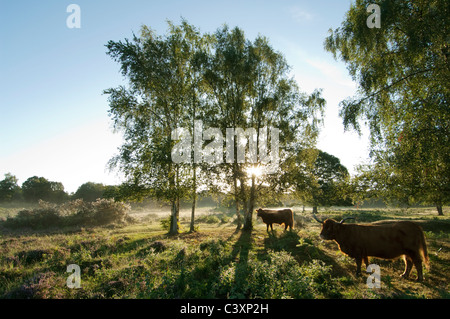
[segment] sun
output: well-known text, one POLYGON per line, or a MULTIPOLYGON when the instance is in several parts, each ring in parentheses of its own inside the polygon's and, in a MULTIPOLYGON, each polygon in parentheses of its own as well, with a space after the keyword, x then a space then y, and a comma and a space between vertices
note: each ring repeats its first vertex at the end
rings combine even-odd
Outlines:
POLYGON ((255 177, 259 177, 263 175, 263 168, 261 166, 257 165, 258 166, 250 166, 246 171, 248 176, 251 177, 254 175, 255 177))

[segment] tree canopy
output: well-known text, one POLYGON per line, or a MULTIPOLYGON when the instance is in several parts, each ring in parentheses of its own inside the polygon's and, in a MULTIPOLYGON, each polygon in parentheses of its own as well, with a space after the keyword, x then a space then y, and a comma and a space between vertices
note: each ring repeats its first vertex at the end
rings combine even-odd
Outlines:
POLYGON ((82 184, 73 195, 72 198, 75 199, 83 199, 83 200, 88 202, 92 202, 98 199, 99 198, 103 198, 104 193, 106 189, 106 187, 102 184, 100 183, 88 182, 83 184, 82 184))
POLYGON ((340 163, 338 158, 326 152, 314 148, 310 149, 305 149, 301 152, 297 154, 296 165, 290 169, 291 179, 295 196, 301 199, 305 203, 310 203, 313 207, 313 212, 317 212, 317 206, 349 206, 352 204, 349 198, 350 187, 350 175, 346 167, 340 163))
POLYGON ((0 181, 0 202, 9 202, 19 198, 21 189, 20 188, 17 177, 13 175, 10 173, 6 173, 4 179, 0 181))
POLYGON ((64 190, 64 185, 60 182, 56 182, 50 181, 43 177, 34 176, 27 179, 22 185, 22 190, 23 198, 27 201, 32 202, 36 202, 40 200, 59 203, 64 201, 69 198, 68 194, 64 190))
POLYGON ((202 186, 211 189, 226 189, 234 194, 239 226, 241 221, 240 210, 244 212, 244 229, 252 229, 252 214, 259 189, 264 183, 282 192, 281 176, 287 172, 283 169, 292 156, 293 152, 313 144, 318 132, 318 126, 325 102, 319 89, 309 95, 300 92, 297 84, 289 74, 290 69, 282 54, 272 48, 267 38, 259 36, 253 41, 248 40, 240 28, 229 29, 226 25, 212 34, 202 34, 194 27, 183 21, 179 27, 170 22, 167 33, 161 36, 143 25, 140 37, 134 35, 132 40, 109 41, 107 45, 109 55, 120 64, 122 73, 129 81, 128 87, 122 86, 105 90, 109 100, 110 108, 109 112, 114 121, 115 128, 124 132, 126 142, 122 146, 118 155, 111 160, 111 167, 117 167, 125 173, 131 194, 152 195, 170 202, 172 206, 170 233, 178 233, 179 198, 189 197, 194 199, 193 213, 196 193, 202 186), (268 162, 260 160, 270 153, 276 161, 276 167, 268 175, 268 162), (239 149, 250 150, 239 159, 239 149), (279 134, 269 135, 270 128, 278 129, 279 134), (267 171, 263 174, 247 173, 252 170, 267 171), (224 135, 228 145, 223 145, 224 135))
POLYGON ((442 205, 450 203, 450 144, 449 138, 450 108, 449 104, 450 90, 450 2, 441 0, 405 1, 379 1, 357 0, 351 7, 340 27, 331 31, 325 42, 325 49, 331 52, 335 58, 345 62, 351 76, 359 85, 356 95, 341 102, 340 114, 347 129, 360 130, 360 120, 369 125, 371 136, 372 177, 380 189, 388 189, 392 195, 403 201, 410 201, 436 204, 438 211, 442 215, 442 205), (370 28, 367 23, 368 14, 366 8, 373 3, 379 4, 381 15, 381 28, 370 28))

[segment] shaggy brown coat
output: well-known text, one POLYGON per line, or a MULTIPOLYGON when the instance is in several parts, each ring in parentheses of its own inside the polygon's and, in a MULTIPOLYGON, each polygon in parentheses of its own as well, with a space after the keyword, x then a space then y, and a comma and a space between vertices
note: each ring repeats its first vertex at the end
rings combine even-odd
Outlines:
POLYGON ((419 282, 423 280, 422 263, 428 264, 428 259, 427 248, 424 234, 421 227, 415 223, 410 221, 384 221, 367 224, 343 224, 331 219, 326 219, 322 224, 322 229, 320 237, 326 240, 335 240, 338 244, 341 251, 351 257, 355 258, 357 266, 357 274, 361 274, 361 269, 362 259, 368 267, 368 257, 371 256, 386 259, 393 259, 402 256, 405 262, 405 270, 401 277, 408 278, 413 265, 416 267, 419 282))
POLYGON ((267 226, 267 231, 269 231, 269 225, 273 232, 273 223, 280 224, 285 224, 285 229, 286 231, 289 225, 291 231, 293 227, 293 211, 290 209, 264 209, 260 208, 256 210, 257 214, 257 217, 261 217, 263 221, 267 226))

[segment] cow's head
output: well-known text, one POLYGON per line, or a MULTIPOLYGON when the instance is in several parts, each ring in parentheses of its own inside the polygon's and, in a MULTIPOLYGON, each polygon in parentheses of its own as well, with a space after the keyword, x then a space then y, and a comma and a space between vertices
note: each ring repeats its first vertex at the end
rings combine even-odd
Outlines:
POLYGON ((322 224, 322 230, 320 234, 320 237, 323 239, 327 240, 331 240, 335 239, 336 233, 340 225, 341 224, 332 219, 326 219, 322 224))
POLYGON ((313 218, 317 221, 322 224, 322 230, 320 234, 320 238, 327 240, 332 240, 336 238, 336 232, 339 231, 340 227, 344 222, 345 220, 350 219, 354 219, 354 217, 347 217, 338 222, 332 219, 327 219, 324 221, 319 220, 315 214, 313 212, 313 218))
POLYGON ((262 214, 263 210, 264 209, 260 208, 254 211, 258 212, 257 213, 257 217, 261 217, 261 212, 262 214))

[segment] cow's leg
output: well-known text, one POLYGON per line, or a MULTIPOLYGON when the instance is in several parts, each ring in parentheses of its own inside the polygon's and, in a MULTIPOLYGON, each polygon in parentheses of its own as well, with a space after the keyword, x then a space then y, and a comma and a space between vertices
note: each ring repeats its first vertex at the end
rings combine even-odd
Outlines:
POLYGON ((273 232, 273 225, 274 224, 270 223, 270 227, 272 232, 273 232))
POLYGON ((361 273, 362 257, 356 257, 355 259, 357 267, 356 271, 356 275, 358 278, 361 274, 361 273))
POLYGON ((422 262, 420 258, 418 260, 414 261, 414 264, 416 268, 418 276, 417 279, 417 281, 423 281, 423 275, 422 262))
POLYGON ((412 256, 412 263, 413 261, 415 268, 416 266, 417 274, 417 281, 423 281, 423 276, 422 261, 419 254, 415 254, 417 255, 412 256))
POLYGON ((400 276, 403 278, 408 278, 412 268, 413 264, 412 259, 408 256, 404 255, 406 256, 403 256, 403 259, 405 263, 405 268, 404 273, 400 276))
POLYGON ((366 269, 369 265, 368 256, 364 256, 363 260, 364 258, 364 262, 366 266, 366 269))
POLYGON ((269 232, 269 223, 265 224, 267 225, 267 232, 269 232))

